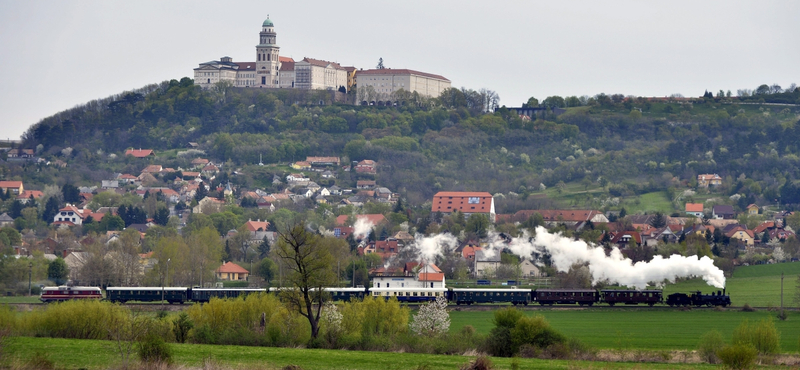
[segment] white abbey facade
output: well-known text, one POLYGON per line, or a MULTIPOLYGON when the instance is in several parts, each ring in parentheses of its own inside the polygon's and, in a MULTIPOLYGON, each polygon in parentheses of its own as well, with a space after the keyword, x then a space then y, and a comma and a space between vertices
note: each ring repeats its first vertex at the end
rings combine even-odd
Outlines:
POLYGON ((308 58, 296 62, 291 58, 279 56, 280 49, 276 42, 276 35, 274 24, 269 18, 263 22, 259 38, 259 43, 256 47, 256 62, 235 62, 229 57, 223 57, 218 61, 212 61, 200 64, 198 68, 194 68, 194 80, 196 84, 204 88, 209 88, 221 81, 229 81, 236 87, 317 89, 334 90, 348 86, 346 69, 337 63, 308 58))
POLYGON ((375 100, 384 100, 391 99, 392 94, 400 90, 403 90, 411 93, 416 92, 421 96, 432 97, 438 97, 444 89, 451 88, 451 81, 442 76, 428 73, 405 69, 393 69, 387 68, 381 69, 361 70, 357 71, 355 76, 359 94, 359 100, 363 103, 375 100))

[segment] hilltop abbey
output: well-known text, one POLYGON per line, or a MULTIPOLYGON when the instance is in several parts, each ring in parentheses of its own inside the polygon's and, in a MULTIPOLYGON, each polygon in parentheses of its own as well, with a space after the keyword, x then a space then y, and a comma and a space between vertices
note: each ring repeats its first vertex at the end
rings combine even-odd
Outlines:
POLYGON ((235 62, 229 57, 223 57, 219 60, 202 63, 194 71, 194 83, 206 89, 221 81, 228 81, 236 87, 263 88, 289 88, 349 91, 356 86, 363 87, 370 92, 359 99, 365 103, 386 99, 400 89, 410 92, 416 92, 421 96, 438 97, 444 89, 451 87, 450 80, 438 75, 406 69, 375 69, 365 70, 354 67, 344 67, 337 63, 309 58, 295 61, 291 58, 280 56, 280 48, 277 44, 277 36, 273 22, 268 18, 263 22, 259 36, 259 42, 256 46, 256 62, 235 62))

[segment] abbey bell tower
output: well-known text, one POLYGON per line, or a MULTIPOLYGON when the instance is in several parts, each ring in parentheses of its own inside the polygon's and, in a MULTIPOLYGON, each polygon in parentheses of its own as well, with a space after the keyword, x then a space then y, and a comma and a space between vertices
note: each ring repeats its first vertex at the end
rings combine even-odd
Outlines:
POLYGON ((279 87, 279 48, 276 44, 276 35, 273 22, 268 18, 263 22, 261 32, 259 33, 260 41, 256 48, 257 52, 256 65, 257 75, 256 82, 256 86, 275 88, 279 87))

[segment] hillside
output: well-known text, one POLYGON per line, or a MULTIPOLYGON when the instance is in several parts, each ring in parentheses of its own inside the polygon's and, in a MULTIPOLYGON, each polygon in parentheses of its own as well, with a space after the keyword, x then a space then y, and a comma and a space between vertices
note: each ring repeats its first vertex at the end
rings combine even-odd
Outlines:
MULTIPOLYGON (((800 178, 800 129, 797 124, 798 106, 761 105, 764 100, 739 104, 735 99, 646 99, 600 94, 589 99, 566 98, 575 105, 559 116, 550 113, 527 120, 504 108, 487 114, 475 91, 452 89, 437 100, 408 95, 398 98, 398 107, 357 106, 334 103, 329 93, 318 91, 240 89, 228 87, 204 91, 185 78, 94 101, 42 120, 25 133, 23 147, 36 149, 44 159, 68 161, 72 170, 68 175, 51 168, 6 168, 5 178, 19 177, 38 189, 49 183, 93 183, 113 172, 140 171, 141 163, 122 157, 124 148, 148 148, 156 151, 155 161, 172 168, 182 164, 175 153, 195 141, 218 163, 228 162, 245 169, 259 162, 285 164, 315 155, 341 156, 348 160, 372 159, 379 161, 378 182, 405 197, 410 204, 421 205, 438 190, 478 190, 510 196, 498 199, 499 213, 550 205, 596 208, 615 206, 613 197, 633 197, 638 203, 630 205, 644 211, 680 209, 676 191, 693 183, 698 173, 718 173, 726 180, 718 192, 723 195, 742 194, 741 204, 782 198, 782 203, 800 203, 800 193, 787 179, 800 178), (644 196, 655 192, 667 203, 650 208, 644 196), (540 192, 540 184, 547 188, 546 195, 540 192)), ((233 177, 232 181, 246 188, 269 184, 268 174, 233 177)), ((552 97, 544 102, 567 105, 552 97)))

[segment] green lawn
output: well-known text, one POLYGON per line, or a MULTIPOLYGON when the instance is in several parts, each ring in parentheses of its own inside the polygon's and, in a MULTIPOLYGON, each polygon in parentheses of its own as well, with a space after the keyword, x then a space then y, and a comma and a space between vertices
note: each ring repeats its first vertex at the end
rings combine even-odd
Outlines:
POLYGON ((38 295, 29 297, 27 296, 14 296, 10 297, 6 296, 0 297, 0 304, 21 303, 41 303, 38 295))
MULTIPOLYGON (((456 369, 475 357, 457 356, 334 350, 318 350, 287 348, 173 344, 175 364, 200 367, 206 358, 226 367, 244 366, 261 369, 275 369, 291 364, 298 365, 305 370, 325 369, 384 370, 416 369, 445 370, 456 369)), ((112 349, 113 342, 90 340, 79 340, 44 338, 17 337, 10 339, 4 355, 0 360, 0 367, 14 363, 22 363, 38 354, 51 361, 60 369, 97 369, 108 368, 119 364, 119 358, 112 349)), ((495 369, 511 369, 512 361, 517 361, 520 369, 713 369, 717 367, 708 365, 620 363, 492 358, 495 369)))
POLYGON ((666 192, 662 191, 656 192, 646 193, 636 197, 623 198, 622 206, 625 207, 628 214, 641 214, 646 213, 651 214, 656 212, 660 212, 666 215, 672 214, 675 210, 666 192))
MULTIPOLYGON (((698 340, 702 334, 715 329, 729 339, 734 329, 744 320, 756 321, 774 318, 776 327, 781 333, 781 344, 783 352, 797 352, 800 332, 800 312, 795 311, 789 312, 789 319, 785 321, 775 319, 776 313, 772 311, 745 312, 733 310, 716 311, 712 309, 697 309, 684 311, 670 308, 620 307, 614 308, 572 309, 547 308, 524 311, 529 315, 539 314, 545 317, 553 328, 569 337, 576 338, 594 348, 605 349, 682 350, 695 350, 698 340)), ((488 333, 493 327, 492 321, 493 311, 453 311, 451 315, 451 332, 456 332, 466 325, 472 325, 479 333, 488 333)))

